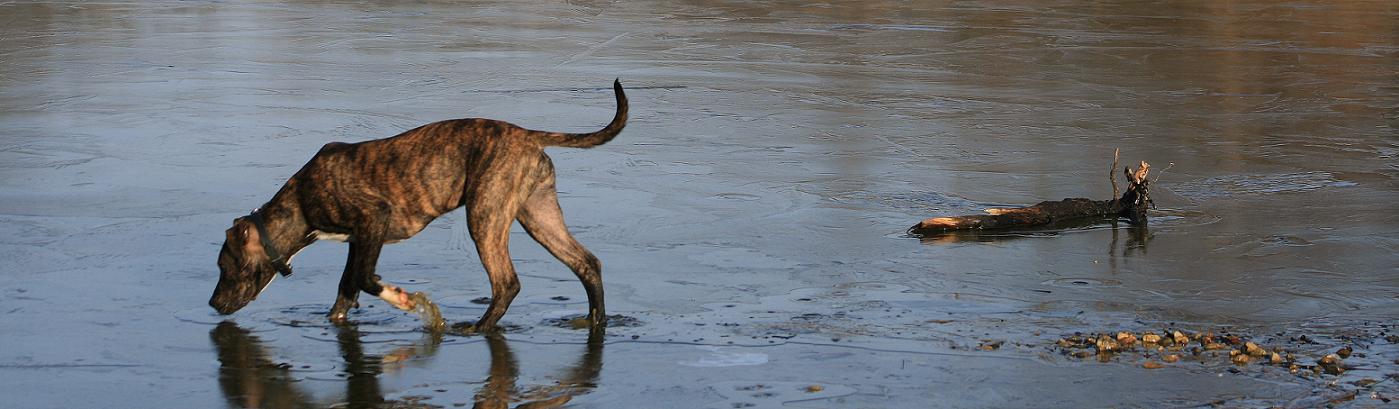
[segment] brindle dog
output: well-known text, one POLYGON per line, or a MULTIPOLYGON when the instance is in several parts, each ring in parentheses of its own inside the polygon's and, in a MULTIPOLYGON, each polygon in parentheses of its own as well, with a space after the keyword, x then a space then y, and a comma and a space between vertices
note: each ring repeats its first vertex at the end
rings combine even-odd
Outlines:
POLYGON ((570 268, 582 282, 589 301, 588 322, 597 327, 606 322, 600 262, 567 231, 557 198, 554 166, 543 150, 547 146, 589 148, 608 142, 621 132, 627 120, 628 104, 619 81, 613 84, 617 105, 616 115, 606 127, 594 133, 576 134, 528 130, 506 122, 483 119, 457 119, 428 124, 389 138, 356 143, 328 143, 283 186, 270 201, 248 216, 235 219, 217 259, 221 274, 209 304, 221 314, 230 314, 249 304, 278 274, 291 275, 290 260, 301 249, 322 238, 349 242, 350 250, 335 302, 328 315, 331 320, 344 321, 350 308, 356 307, 359 290, 376 295, 400 309, 410 310, 415 306, 404 290, 382 282, 374 270, 383 245, 412 237, 438 216, 465 206, 469 229, 492 287, 492 301, 474 329, 493 329, 521 288, 508 251, 509 229, 517 219, 529 235, 570 268))

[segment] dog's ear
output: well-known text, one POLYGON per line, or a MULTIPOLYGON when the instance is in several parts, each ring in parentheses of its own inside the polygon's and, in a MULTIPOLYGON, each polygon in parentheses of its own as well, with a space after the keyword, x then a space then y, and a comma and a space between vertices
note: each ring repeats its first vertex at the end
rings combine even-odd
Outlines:
POLYGON ((233 226, 226 231, 226 243, 230 251, 243 266, 253 265, 254 261, 251 256, 259 253, 261 246, 260 242, 254 227, 250 222, 243 218, 239 218, 234 220, 233 226))
POLYGON ((238 220, 235 219, 233 226, 225 230, 225 246, 231 251, 237 253, 241 251, 241 245, 242 241, 238 234, 238 220))

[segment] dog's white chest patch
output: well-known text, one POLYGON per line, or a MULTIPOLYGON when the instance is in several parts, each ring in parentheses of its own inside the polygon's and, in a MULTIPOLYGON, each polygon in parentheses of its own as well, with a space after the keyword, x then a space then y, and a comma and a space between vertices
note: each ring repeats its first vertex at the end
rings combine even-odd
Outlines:
POLYGON ((331 240, 341 242, 347 242, 350 237, 348 234, 336 233, 330 233, 317 230, 312 233, 317 240, 331 240))

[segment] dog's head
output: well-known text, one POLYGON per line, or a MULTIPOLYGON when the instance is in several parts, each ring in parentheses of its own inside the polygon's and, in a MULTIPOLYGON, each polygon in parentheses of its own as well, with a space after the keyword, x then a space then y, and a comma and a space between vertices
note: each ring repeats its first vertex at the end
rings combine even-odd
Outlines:
POLYGON ((268 286, 278 273, 263 247, 257 227, 245 217, 235 220, 232 227, 226 231, 226 239, 221 249, 217 263, 220 270, 220 278, 208 304, 221 314, 230 314, 242 308, 256 298, 260 292, 268 286))

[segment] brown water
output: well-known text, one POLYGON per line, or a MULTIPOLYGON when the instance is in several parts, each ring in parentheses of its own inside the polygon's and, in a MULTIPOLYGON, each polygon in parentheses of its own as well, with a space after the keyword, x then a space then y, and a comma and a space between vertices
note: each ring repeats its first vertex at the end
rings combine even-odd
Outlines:
MULTIPOLYGON (((868 2, 814 3, 682 1, 600 2, 227 3, 154 1, 137 3, 0 3, 0 295, 0 394, 15 407, 259 407, 519 405, 587 407, 991 407, 1316 405, 1354 393, 1343 405, 1373 406, 1398 393, 1394 318, 1399 312, 1399 4, 1387 1, 1293 2, 868 2), (585 297, 572 274, 519 231, 511 249, 524 284, 499 337, 431 336, 416 318, 368 297, 346 328, 325 323, 346 247, 319 243, 296 257, 297 275, 278 282, 226 324, 205 305, 216 278, 215 254, 229 221, 264 202, 322 143, 380 138, 439 118, 490 117, 538 129, 581 131, 600 127, 613 113, 609 82, 617 76, 628 89, 632 120, 619 139, 593 150, 552 149, 563 207, 573 232, 603 260, 612 327, 599 335, 557 324, 586 313, 585 297), (1353 343, 1359 353, 1342 376, 1292 376, 1283 368, 1189 360, 1152 371, 1124 358, 1104 363, 1067 358, 1047 346, 1071 333, 1168 328, 1240 332, 1310 357, 1353 343), (910 239, 901 232, 923 218, 1071 197, 1107 198, 1105 169, 1117 147, 1125 163, 1152 162, 1157 209, 1148 228, 1099 225, 1027 232, 910 239), (989 339, 1008 341, 993 351, 979 350, 989 339)), ((396 285, 433 294, 448 322, 476 320, 490 291, 458 213, 383 251, 379 274, 396 285)))

